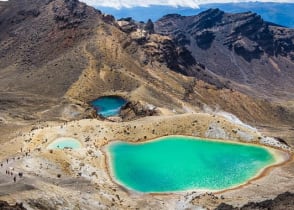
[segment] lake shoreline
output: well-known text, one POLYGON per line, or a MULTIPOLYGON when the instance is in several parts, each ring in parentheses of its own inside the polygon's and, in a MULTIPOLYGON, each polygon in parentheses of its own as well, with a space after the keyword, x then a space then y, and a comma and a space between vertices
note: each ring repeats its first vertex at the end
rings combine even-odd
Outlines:
POLYGON ((107 147, 114 143, 119 142, 124 142, 126 141, 118 140, 112 141, 102 146, 101 151, 104 153, 106 170, 112 182, 118 185, 122 189, 127 192, 133 194, 139 194, 160 195, 183 194, 191 192, 196 192, 201 194, 209 192, 210 193, 220 194, 229 191, 240 189, 245 186, 250 184, 254 181, 266 176, 272 170, 277 167, 281 166, 288 163, 288 162, 292 161, 293 157, 290 153, 279 149, 270 147, 262 144, 238 142, 230 140, 212 139, 203 138, 190 136, 178 135, 173 135, 169 136, 165 136, 154 139, 141 141, 136 143, 127 141, 126 143, 134 145, 138 145, 150 142, 159 141, 163 141, 169 137, 177 137, 184 138, 188 137, 190 141, 193 139, 201 141, 209 141, 222 143, 227 144, 235 144, 259 147, 263 148, 270 152, 276 161, 262 168, 251 178, 246 181, 227 188, 217 190, 205 189, 192 189, 176 191, 156 192, 142 192, 134 190, 124 186, 113 174, 114 169, 111 163, 110 152, 107 147))

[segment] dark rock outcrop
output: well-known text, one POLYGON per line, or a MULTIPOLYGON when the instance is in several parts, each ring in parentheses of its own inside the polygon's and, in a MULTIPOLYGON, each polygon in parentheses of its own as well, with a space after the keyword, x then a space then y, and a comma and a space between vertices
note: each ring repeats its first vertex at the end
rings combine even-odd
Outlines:
POLYGON ((124 32, 129 34, 130 33, 136 31, 139 27, 139 25, 130 17, 128 18, 123 18, 118 20, 120 27, 120 29, 124 32))
POLYGON ((59 28, 62 29, 68 29, 75 28, 78 26, 87 19, 89 15, 94 15, 92 14, 96 12, 100 14, 102 14, 97 10, 89 11, 89 7, 85 4, 80 3, 78 0, 64 0, 64 3, 57 2, 53 5, 52 10, 54 14, 54 17, 55 21, 59 23, 59 28))
POLYGON ((214 33, 210 31, 204 31, 200 33, 195 36, 195 40, 196 40, 198 46, 202 49, 206 49, 210 48, 215 37, 214 33))
MULTIPOLYGON (((133 41, 140 46, 143 50, 145 55, 143 57, 141 62, 145 65, 150 64, 152 67, 154 63, 158 63, 167 67, 171 70, 182 74, 188 76, 192 76, 205 81, 210 84, 215 85, 220 88, 227 86, 216 77, 212 74, 206 70, 205 65, 197 61, 190 51, 185 45, 190 43, 190 41, 180 30, 176 30, 176 38, 174 39, 164 35, 160 34, 154 32, 154 24, 150 19, 147 23, 141 22, 137 22, 131 18, 122 18, 117 21, 120 29, 124 32, 130 35, 133 41)), ((206 48, 210 46, 214 38, 214 34, 208 31, 197 35, 197 39, 202 48, 206 48)), ((166 18, 171 17, 182 18, 178 15, 167 15, 166 18)), ((129 41, 127 45, 130 45, 129 41)))
POLYGON ((201 13, 198 15, 199 19, 199 20, 195 22, 196 21, 191 22, 188 26, 188 29, 189 27, 191 31, 198 31, 208 29, 213 27, 219 24, 221 21, 224 15, 224 12, 218 9, 210 9, 206 11, 201 13))
POLYGON ((154 24, 150 18, 145 25, 144 28, 145 32, 146 31, 150 34, 154 33, 154 24))
POLYGON ((250 62, 253 59, 260 59, 264 52, 264 51, 260 49, 260 48, 257 43, 249 44, 244 40, 239 40, 235 42, 233 46, 230 46, 231 49, 233 47, 234 52, 238 55, 243 57, 246 61, 250 62))
POLYGON ((149 116, 153 116, 158 114, 155 106, 149 105, 143 105, 142 103, 138 102, 129 102, 124 106, 123 106, 120 113, 120 117, 124 120, 132 120, 137 118, 149 116))
POLYGON ((288 210, 293 209, 294 203, 294 193, 286 192, 277 196, 276 198, 267 200, 260 202, 251 202, 247 204, 246 204, 240 208, 233 207, 232 205, 227 204, 223 203, 219 205, 216 209, 217 210, 288 210))
POLYGON ((156 34, 152 34, 154 35, 149 36, 143 44, 143 48, 146 54, 147 59, 151 62, 158 62, 167 66, 171 70, 182 74, 188 76, 192 76, 196 78, 204 81, 208 83, 217 86, 218 88, 222 88, 228 86, 219 80, 219 79, 209 72, 203 64, 197 61, 190 51, 184 46, 179 44, 174 40, 170 39, 169 37, 156 34))
POLYGON ((10 205, 5 201, 0 201, 0 209, 3 210, 26 210, 26 208, 24 208, 22 203, 17 203, 14 205, 10 205))

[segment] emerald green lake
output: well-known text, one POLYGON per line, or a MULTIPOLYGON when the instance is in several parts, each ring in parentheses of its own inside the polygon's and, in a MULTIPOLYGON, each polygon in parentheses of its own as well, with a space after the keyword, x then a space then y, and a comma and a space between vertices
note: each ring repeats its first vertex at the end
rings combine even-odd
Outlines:
POLYGON ((264 147, 253 145, 222 142, 220 141, 203 140, 191 137, 177 136, 170 136, 143 143, 133 144, 119 141, 109 144, 107 148, 111 173, 116 181, 123 186, 129 189, 141 192, 149 193, 154 192, 169 192, 191 190, 221 190, 230 188, 244 183, 258 174, 264 168, 276 162, 274 155, 269 150, 264 147))

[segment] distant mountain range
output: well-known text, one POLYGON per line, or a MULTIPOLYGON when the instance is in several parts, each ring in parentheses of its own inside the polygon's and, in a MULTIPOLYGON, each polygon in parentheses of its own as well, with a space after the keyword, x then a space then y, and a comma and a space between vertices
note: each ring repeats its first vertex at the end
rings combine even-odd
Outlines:
POLYGON ((158 20, 158 19, 167 14, 179 14, 184 16, 188 16, 195 15, 210 8, 218 8, 224 11, 229 13, 246 12, 250 11, 259 14, 264 20, 278 24, 284 26, 294 28, 294 3, 274 3, 250 2, 245 3, 231 3, 209 4, 201 5, 199 9, 196 9, 184 7, 160 6, 141 7, 125 8, 118 9, 107 7, 96 7, 100 10, 105 13, 114 15, 117 19, 127 17, 131 17, 138 21, 142 21, 146 22, 149 18, 154 21, 158 20))

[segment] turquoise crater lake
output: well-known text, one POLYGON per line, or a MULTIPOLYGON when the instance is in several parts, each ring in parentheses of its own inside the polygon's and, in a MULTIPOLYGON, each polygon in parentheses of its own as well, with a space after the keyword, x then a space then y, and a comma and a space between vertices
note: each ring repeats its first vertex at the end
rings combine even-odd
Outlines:
POLYGON ((219 141, 203 140, 191 137, 177 136, 170 136, 147 142, 135 144, 118 141, 111 143, 107 146, 107 150, 109 157, 110 171, 116 181, 123 186, 131 190, 148 193, 170 192, 192 190, 207 190, 216 191, 231 188, 239 185, 245 183, 257 175, 266 167, 277 162, 276 158, 267 148, 255 145, 251 145, 238 143, 231 143, 219 141))
POLYGON ((117 96, 103 96, 91 102, 91 105, 95 108, 96 112, 104 117, 107 117, 114 116, 118 115, 121 109, 127 102, 124 98, 117 96))

